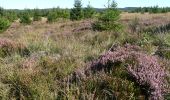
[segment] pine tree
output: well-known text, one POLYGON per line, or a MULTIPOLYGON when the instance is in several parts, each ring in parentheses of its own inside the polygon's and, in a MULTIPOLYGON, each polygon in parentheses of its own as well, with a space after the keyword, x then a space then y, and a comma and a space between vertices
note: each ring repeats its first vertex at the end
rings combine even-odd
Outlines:
POLYGON ((41 19, 41 14, 39 10, 40 9, 36 9, 34 10, 33 19, 35 21, 40 21, 41 19))
POLYGON ((84 16, 84 18, 92 18, 93 14, 94 16, 95 11, 90 4, 90 1, 89 3, 85 9, 83 10, 84 16))
POLYGON ((158 4, 156 7, 155 5, 152 9, 152 13, 159 13, 159 9, 158 4))
POLYGON ((31 24, 32 21, 31 21, 29 13, 26 11, 25 12, 24 11, 20 17, 20 23, 27 24, 31 24))
POLYGON ((98 19, 98 20, 97 22, 93 24, 93 29, 96 30, 101 30, 99 31, 106 30, 113 30, 117 31, 117 30, 121 29, 121 26, 119 22, 120 16, 120 12, 117 8, 117 3, 113 0, 111 4, 110 5, 110 0, 108 0, 108 2, 107 9, 102 13, 98 19))
POLYGON ((58 17, 57 12, 56 13, 53 9, 53 11, 50 11, 47 17, 48 23, 52 23, 57 21, 58 17))
POLYGON ((70 15, 70 19, 73 20, 81 20, 83 17, 82 7, 81 0, 75 0, 74 7, 75 8, 71 9, 70 15))
POLYGON ((1 6, 0 8, 0 16, 3 16, 4 14, 4 10, 1 6))

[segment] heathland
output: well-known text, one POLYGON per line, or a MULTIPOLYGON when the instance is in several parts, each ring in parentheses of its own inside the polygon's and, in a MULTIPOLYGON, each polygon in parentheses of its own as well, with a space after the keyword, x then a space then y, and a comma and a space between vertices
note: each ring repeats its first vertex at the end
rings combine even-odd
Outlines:
POLYGON ((105 9, 101 11, 97 12, 89 5, 86 9, 82 9, 79 0, 75 0, 75 8, 70 10, 57 8, 48 10, 49 9, 43 10, 36 9, 32 11, 27 9, 23 11, 7 11, 2 9, 3 13, 0 13, 0 76, 0 99, 5 100, 85 100, 143 100, 147 99, 156 100, 170 100, 170 89, 170 78, 170 13, 166 12, 150 13, 151 12, 133 13, 119 11, 116 7, 116 3, 114 2, 105 9))

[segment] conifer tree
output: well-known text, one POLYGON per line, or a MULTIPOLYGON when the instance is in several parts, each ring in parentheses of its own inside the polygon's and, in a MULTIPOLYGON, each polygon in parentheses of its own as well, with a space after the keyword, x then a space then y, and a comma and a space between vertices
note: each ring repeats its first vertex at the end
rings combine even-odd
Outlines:
POLYGON ((84 18, 92 18, 93 14, 94 16, 95 11, 90 4, 90 1, 89 3, 85 9, 83 10, 84 16, 84 18))
POLYGON ((4 14, 4 10, 1 6, 0 8, 0 16, 3 16, 4 14))
POLYGON ((34 9, 33 20, 36 21, 40 21, 41 19, 41 14, 39 10, 40 9, 34 9))
POLYGON ((47 17, 48 23, 52 23, 57 21, 58 17, 59 17, 56 11, 54 10, 52 11, 50 11, 47 17))
POLYGON ((20 17, 20 23, 27 24, 31 24, 32 21, 31 21, 30 17, 29 12, 26 11, 22 13, 20 17))
POLYGON ((111 4, 110 1, 111 0, 108 0, 108 2, 107 9, 102 13, 98 19, 98 20, 97 22, 93 24, 93 29, 96 30, 101 30, 99 31, 106 30, 113 30, 117 31, 117 30, 121 29, 121 26, 119 22, 120 16, 120 12, 117 8, 117 3, 113 0, 111 4))
POLYGON ((81 20, 83 17, 82 7, 81 0, 75 0, 74 7, 75 8, 71 9, 70 15, 70 19, 73 20, 81 20))

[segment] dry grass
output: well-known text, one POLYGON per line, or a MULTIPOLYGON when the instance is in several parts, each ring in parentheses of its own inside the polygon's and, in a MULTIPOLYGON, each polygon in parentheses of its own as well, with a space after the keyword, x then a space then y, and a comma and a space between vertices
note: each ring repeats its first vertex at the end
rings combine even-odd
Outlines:
POLYGON ((137 13, 124 13, 122 14, 121 15, 121 21, 125 24, 127 24, 132 20, 136 18, 140 19, 139 20, 139 22, 142 26, 146 27, 155 26, 165 25, 170 23, 170 13, 159 14, 155 14, 143 13, 145 14, 137 13))

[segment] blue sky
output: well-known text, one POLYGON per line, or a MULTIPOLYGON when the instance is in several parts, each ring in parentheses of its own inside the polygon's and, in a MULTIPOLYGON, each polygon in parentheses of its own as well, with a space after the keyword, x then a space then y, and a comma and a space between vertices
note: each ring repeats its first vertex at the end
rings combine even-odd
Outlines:
MULTIPOLYGON (((74 0, 0 0, 0 6, 4 8, 11 9, 16 9, 33 8, 50 8, 59 6, 63 8, 72 8, 73 6, 74 0)), ((152 6, 157 5, 167 7, 165 6, 170 6, 170 0, 116 0, 117 4, 118 2, 118 7, 135 7, 152 6)), ((90 1, 92 6, 98 8, 103 8, 107 1, 107 0, 82 0, 83 6, 86 6, 88 3, 90 1)))

